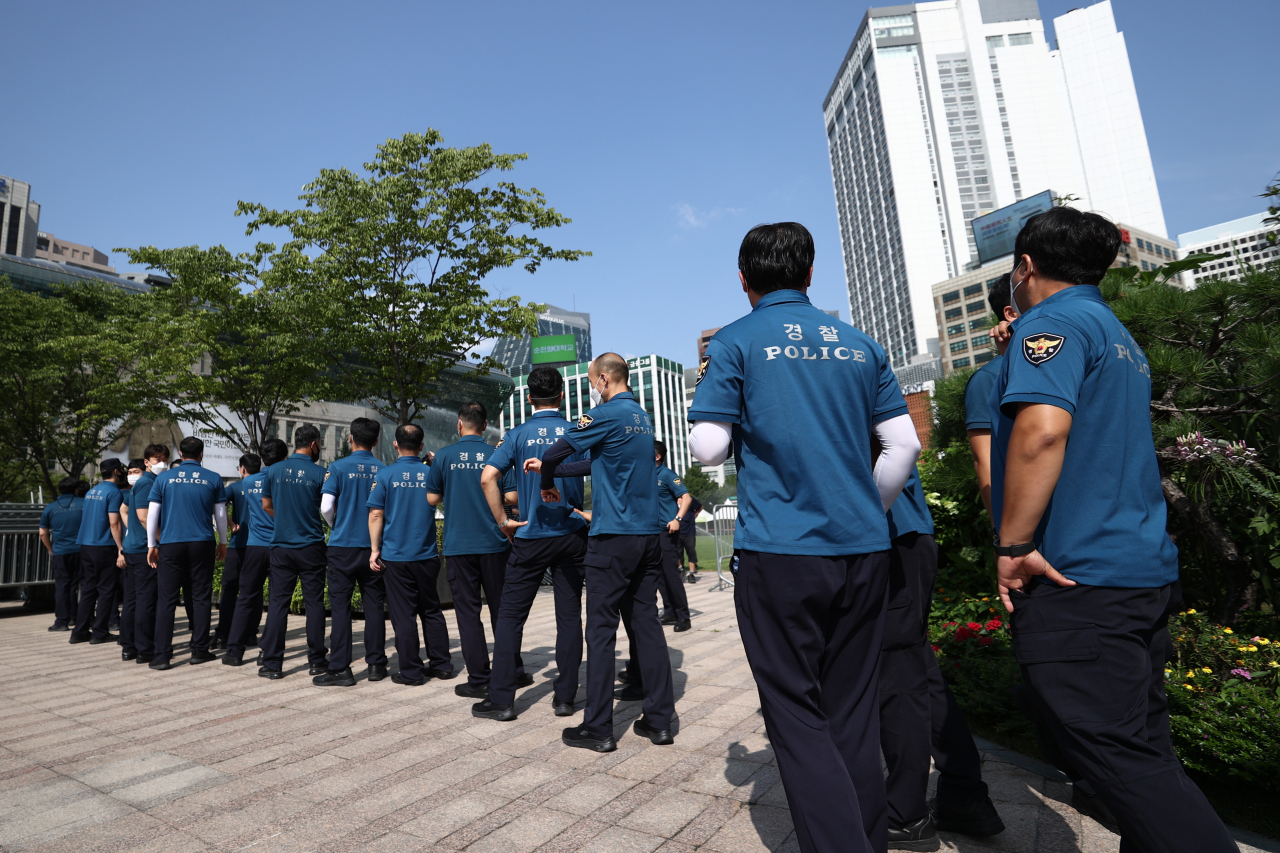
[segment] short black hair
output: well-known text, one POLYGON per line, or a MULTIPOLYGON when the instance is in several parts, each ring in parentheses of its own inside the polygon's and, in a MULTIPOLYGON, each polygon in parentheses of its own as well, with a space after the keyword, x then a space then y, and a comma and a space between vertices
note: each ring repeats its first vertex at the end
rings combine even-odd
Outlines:
POLYGON ((988 297, 989 306, 996 316, 997 322, 1005 320, 1004 309, 1011 305, 1011 273, 1006 273, 1001 276, 992 284, 988 297))
POLYGON ((188 436, 181 441, 179 445, 179 452, 183 459, 195 459, 203 456, 204 444, 202 440, 193 436, 188 436))
POLYGON ((395 440, 400 449, 412 451, 421 451, 424 439, 424 434, 421 428, 412 424, 405 424, 397 427, 395 434, 395 440))
POLYGON ((90 489, 90 484, 87 480, 80 479, 75 480, 75 488, 74 495, 78 497, 84 497, 90 489))
POLYGON ((79 483, 78 478, 69 476, 61 480, 58 484, 58 490, 59 494, 66 495, 74 493, 79 483))
POLYGON ((310 424, 304 424, 295 428, 294 433, 294 448, 304 448, 313 443, 321 440, 321 434, 318 428, 310 424))
POLYGON ((459 419, 466 425, 473 429, 480 430, 484 428, 488 420, 486 407, 481 403, 477 401, 474 401, 463 404, 460 408, 458 414, 459 419))
POLYGON ((1054 207, 1029 219, 1019 233, 1014 244, 1017 259, 1029 254, 1040 275, 1050 279, 1075 284, 1097 285, 1115 259, 1121 244, 1119 229, 1102 215, 1066 207, 1054 207))
POLYGON ((809 272, 813 265, 815 252, 812 235, 803 224, 792 222, 757 225, 747 233, 740 246, 738 266, 749 288, 757 294, 765 294, 784 289, 804 289, 807 285, 809 272))
POLYGON ((549 403, 555 401, 563 391, 563 375, 553 367, 541 366, 533 369, 528 377, 527 383, 529 399, 537 403, 549 403))
POLYGON ((257 454, 248 453, 241 456, 239 462, 239 466, 243 468, 251 475, 260 472, 262 465, 262 460, 257 454))
POLYGON ((655 451, 663 465, 665 463, 667 456, 667 449, 665 443, 660 440, 655 440, 654 443, 655 451))
POLYGON ((128 466, 129 469, 146 470, 144 459, 138 458, 134 458, 129 461, 128 466))
POLYGON ((381 427, 379 423, 369 418, 361 417, 352 421, 350 427, 350 434, 355 444, 362 449, 372 449, 378 442, 381 432, 381 427))
POLYGON ((171 456, 170 448, 166 445, 153 443, 146 446, 142 454, 144 459, 161 458, 168 460, 171 456))
POLYGON ((283 460, 288 457, 289 453, 287 445, 282 439, 276 438, 270 438, 262 442, 261 447, 261 451, 262 463, 267 466, 273 465, 283 460))
POLYGON ((100 473, 104 479, 113 477, 116 471, 125 469, 124 465, 119 458, 110 458, 102 461, 99 465, 100 473))

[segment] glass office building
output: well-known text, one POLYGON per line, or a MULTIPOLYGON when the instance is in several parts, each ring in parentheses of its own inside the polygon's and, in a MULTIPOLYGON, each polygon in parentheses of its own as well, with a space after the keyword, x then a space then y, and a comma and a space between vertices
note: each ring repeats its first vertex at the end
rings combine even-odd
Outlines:
MULTIPOLYGON (((568 364, 589 362, 593 359, 589 313, 572 311, 548 305, 546 310, 538 315, 538 336, 573 335, 576 345, 576 358, 566 360, 568 364)), ((526 374, 532 369, 531 336, 527 335, 520 337, 502 337, 495 342, 492 357, 504 365, 507 373, 512 376, 526 374)))

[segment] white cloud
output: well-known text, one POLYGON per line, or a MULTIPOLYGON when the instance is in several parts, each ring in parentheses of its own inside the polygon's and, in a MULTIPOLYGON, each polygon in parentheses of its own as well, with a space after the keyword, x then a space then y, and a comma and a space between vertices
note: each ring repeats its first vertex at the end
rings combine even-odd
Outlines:
POLYGON ((687 203, 682 202, 674 206, 680 226, 685 229, 705 227, 714 221, 729 216, 733 216, 745 212, 744 208, 718 207, 708 211, 700 210, 687 203))

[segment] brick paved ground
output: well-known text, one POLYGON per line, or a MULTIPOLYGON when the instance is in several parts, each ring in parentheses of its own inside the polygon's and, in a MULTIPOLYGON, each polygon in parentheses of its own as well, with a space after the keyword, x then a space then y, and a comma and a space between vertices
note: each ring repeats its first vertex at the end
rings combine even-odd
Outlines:
MULTIPOLYGON (((449 681, 413 688, 361 680, 355 688, 315 688, 307 675, 302 619, 292 620, 284 681, 260 680, 252 666, 235 669, 214 663, 159 672, 119 660, 118 646, 68 645, 67 634, 47 634, 50 615, 24 615, 19 607, 0 607, 0 651, 5 681, 0 697, 0 851, 245 851, 466 851, 470 852, 635 851, 744 853, 798 849, 735 624, 731 593, 711 590, 706 580, 690 588, 695 630, 669 636, 681 726, 675 746, 655 747, 628 731, 639 703, 621 703, 615 715, 621 748, 608 756, 562 746, 559 731, 576 718, 554 718, 549 707, 554 625, 550 596, 539 595, 526 635, 526 659, 536 671, 536 683, 517 697, 522 716, 513 724, 473 719, 449 681)), ((1068 807, 1069 787, 1009 763, 988 759, 985 771, 1008 830, 984 842, 948 836, 944 850, 1115 851, 1118 839, 1068 807)))

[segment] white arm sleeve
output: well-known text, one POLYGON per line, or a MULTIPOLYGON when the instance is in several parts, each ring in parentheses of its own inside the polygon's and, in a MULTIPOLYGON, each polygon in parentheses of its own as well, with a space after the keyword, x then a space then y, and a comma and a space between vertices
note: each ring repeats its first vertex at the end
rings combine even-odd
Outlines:
POLYGON ((217 533, 217 543, 230 543, 227 536, 228 522, 227 512, 225 503, 216 503, 214 506, 214 520, 217 533))
POLYGON ((336 495, 330 494, 323 494, 320 511, 323 518, 331 528, 334 526, 336 513, 336 495))
POLYGON ((904 414, 874 425, 882 450, 874 469, 873 476, 884 508, 886 512, 901 493, 907 482, 921 451, 921 446, 910 416, 904 414))
POLYGON ((689 435, 689 447, 693 458, 703 464, 712 466, 719 465, 727 459, 732 442, 732 424, 709 421, 696 421, 689 435))
POLYGON ((161 504, 157 502, 148 502, 147 530, 148 548, 154 548, 158 546, 158 534, 161 508, 161 504))

